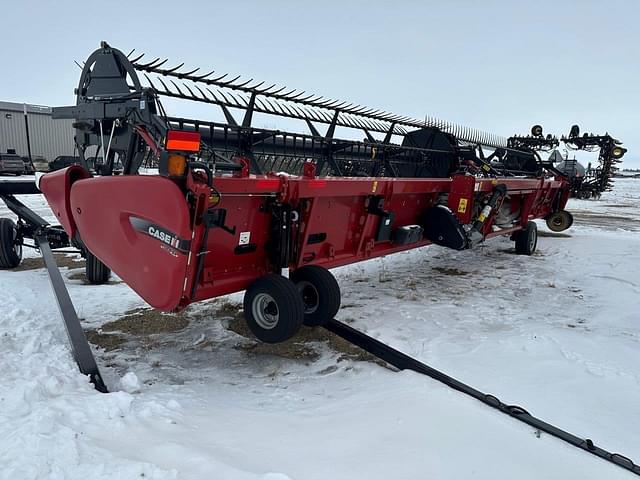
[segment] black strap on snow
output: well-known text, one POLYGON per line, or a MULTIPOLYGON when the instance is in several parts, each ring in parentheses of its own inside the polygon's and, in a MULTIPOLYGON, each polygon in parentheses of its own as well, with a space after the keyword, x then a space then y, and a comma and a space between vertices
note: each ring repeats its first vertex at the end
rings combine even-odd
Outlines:
POLYGON ((547 433, 640 476, 640 467, 627 457, 616 453, 612 453, 595 445, 592 440, 581 438, 541 420, 533 416, 520 406, 504 404, 495 396, 481 392, 383 343, 345 324, 333 319, 328 322, 325 326, 328 330, 395 367, 401 370, 411 370, 430 377, 458 391, 474 398, 502 412, 543 432, 547 433))
POLYGON ((68 336, 74 358, 81 372, 89 377, 91 382, 99 392, 108 393, 108 390, 102 378, 90 347, 60 272, 54 258, 46 235, 35 235, 35 240, 40 250, 48 272, 51 284, 68 336))

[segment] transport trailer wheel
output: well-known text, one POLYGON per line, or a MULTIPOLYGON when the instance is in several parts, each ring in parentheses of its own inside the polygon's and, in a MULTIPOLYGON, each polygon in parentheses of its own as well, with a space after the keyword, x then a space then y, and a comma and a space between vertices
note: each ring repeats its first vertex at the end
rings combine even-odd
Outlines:
POLYGON ((321 326, 325 324, 330 320, 334 318, 340 307, 341 295, 339 286, 334 276, 326 269, 321 266, 310 265, 299 268, 290 274, 290 279, 294 282, 301 296, 304 306, 304 317, 303 324, 310 326, 321 326))
POLYGON ((267 343, 277 343, 285 341, 297 333, 303 323, 304 309, 302 298, 293 282, 286 278, 276 274, 268 274, 256 280, 247 290, 244 297, 244 315, 249 328, 260 341, 267 343))
POLYGON ((87 249, 85 250, 86 268, 86 274, 88 281, 92 284, 105 284, 109 279, 111 272, 109 268, 96 257, 87 249))
POLYGON ((571 227, 573 223, 573 217, 571 213, 565 210, 560 210, 549 215, 546 219, 546 224, 549 229, 555 232, 560 232, 565 230, 571 227))
POLYGON ((535 222, 528 222, 524 229, 516 233, 515 238, 515 248, 517 254, 526 255, 531 255, 535 252, 537 245, 537 227, 535 222))
POLYGON ((23 240, 19 233, 16 225, 11 219, 5 218, 0 218, 0 268, 6 269, 15 268, 20 264, 22 257, 22 246, 23 240))

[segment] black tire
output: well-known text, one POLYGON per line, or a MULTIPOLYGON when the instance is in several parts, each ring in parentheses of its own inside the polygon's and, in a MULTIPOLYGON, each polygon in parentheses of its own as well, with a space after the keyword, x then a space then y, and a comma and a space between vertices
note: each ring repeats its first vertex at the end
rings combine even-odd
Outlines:
POLYGON ((341 294, 339 286, 334 276, 326 269, 322 267, 313 265, 308 265, 300 268, 291 273, 290 278, 296 286, 303 301, 304 309, 304 317, 303 324, 310 326, 321 326, 325 324, 330 320, 334 318, 340 307, 341 299, 341 294))
POLYGON ((546 217, 546 224, 549 229, 555 232, 560 232, 566 230, 572 226, 573 222, 573 217, 571 213, 567 211, 563 210, 559 210, 546 217))
POLYGON ((537 227, 535 222, 528 222, 524 229, 516 233, 515 240, 515 248, 517 254, 526 255, 531 255, 535 252, 537 245, 537 227))
POLYGON ((244 314, 248 327, 259 340, 266 343, 278 343, 287 340, 297 333, 302 325, 304 313, 303 301, 294 283, 288 279, 276 274, 268 274, 256 280, 247 290, 244 297, 244 314))
POLYGON ((22 257, 22 239, 19 234, 16 225, 11 219, 5 218, 0 218, 0 268, 6 269, 15 268, 20 264, 22 257))
POLYGON ((91 284, 103 284, 108 281, 111 273, 111 270, 88 250, 85 251, 86 267, 86 277, 91 284))

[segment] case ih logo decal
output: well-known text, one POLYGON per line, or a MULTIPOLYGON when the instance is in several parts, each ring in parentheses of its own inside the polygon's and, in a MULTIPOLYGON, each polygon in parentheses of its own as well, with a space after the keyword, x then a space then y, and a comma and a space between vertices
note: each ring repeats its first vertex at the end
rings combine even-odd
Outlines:
POLYGON ((135 230, 154 238, 171 248, 182 253, 188 253, 190 246, 190 241, 180 238, 175 234, 149 221, 136 217, 130 217, 130 222, 135 230))

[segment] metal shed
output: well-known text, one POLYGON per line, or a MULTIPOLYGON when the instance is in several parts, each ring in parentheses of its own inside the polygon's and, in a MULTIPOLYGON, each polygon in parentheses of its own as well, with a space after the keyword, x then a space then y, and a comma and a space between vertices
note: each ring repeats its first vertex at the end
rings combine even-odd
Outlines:
POLYGON ((49 161, 61 155, 75 155, 74 132, 71 119, 53 119, 51 115, 51 108, 46 106, 0 101, 0 152, 4 153, 13 148, 19 156, 43 156, 49 161))

